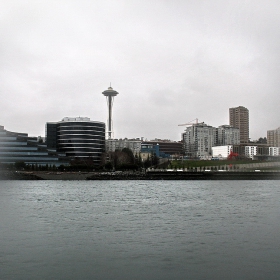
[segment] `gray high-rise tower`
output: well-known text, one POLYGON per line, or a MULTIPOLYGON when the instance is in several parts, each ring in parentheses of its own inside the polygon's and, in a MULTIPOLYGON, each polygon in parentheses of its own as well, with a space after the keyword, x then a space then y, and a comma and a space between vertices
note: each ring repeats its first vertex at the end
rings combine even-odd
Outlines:
POLYGON ((103 95, 106 96, 108 108, 108 128, 107 126, 108 139, 112 139, 113 129, 112 111, 114 97, 119 94, 117 93, 119 92, 115 91, 111 86, 108 88, 109 89, 102 92, 103 95))

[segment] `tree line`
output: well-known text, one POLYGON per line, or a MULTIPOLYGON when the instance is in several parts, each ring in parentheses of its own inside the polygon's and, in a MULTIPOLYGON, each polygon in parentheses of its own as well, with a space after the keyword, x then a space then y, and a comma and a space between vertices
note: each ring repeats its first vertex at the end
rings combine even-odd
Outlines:
POLYGON ((158 158, 155 154, 151 153, 147 158, 148 159, 143 160, 140 153, 134 155, 132 151, 128 148, 124 148, 121 150, 117 150, 114 152, 102 153, 101 160, 98 166, 91 157, 80 159, 82 158, 75 158, 70 161, 68 165, 61 165, 59 166, 47 164, 46 165, 34 164, 28 164, 22 161, 19 161, 14 164, 0 164, 1 169, 17 170, 36 171, 91 171, 95 170, 100 171, 114 171, 137 170, 146 169, 150 167, 157 167, 159 162, 158 158))

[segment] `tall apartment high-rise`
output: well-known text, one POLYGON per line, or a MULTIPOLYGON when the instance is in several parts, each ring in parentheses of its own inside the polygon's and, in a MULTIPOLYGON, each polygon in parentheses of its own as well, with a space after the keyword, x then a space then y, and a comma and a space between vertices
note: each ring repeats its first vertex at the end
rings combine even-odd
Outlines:
POLYGON ((229 125, 222 125, 217 128, 217 144, 218 146, 231 145, 236 145, 240 144, 240 131, 239 129, 229 125))
POLYGON ((183 147, 184 151, 187 156, 196 157, 206 157, 211 155, 211 151, 212 147, 216 145, 216 131, 217 129, 215 127, 209 126, 203 123, 198 123, 186 128, 185 132, 182 134, 183 142, 183 147))
POLYGON ((249 110, 246 108, 242 106, 238 106, 240 107, 230 108, 229 109, 229 119, 230 125, 236 128, 239 128, 240 132, 240 143, 248 143, 249 141, 249 110))

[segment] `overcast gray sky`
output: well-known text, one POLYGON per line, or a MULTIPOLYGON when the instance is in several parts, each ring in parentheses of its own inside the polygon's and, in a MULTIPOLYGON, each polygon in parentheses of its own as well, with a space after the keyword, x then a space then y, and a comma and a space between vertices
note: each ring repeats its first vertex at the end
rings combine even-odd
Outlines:
POLYGON ((8 0, 0 0, 0 89, 1 105, 0 124, 10 131, 26 132, 31 136, 45 135, 45 122, 59 121, 64 117, 89 117, 93 120, 107 122, 107 104, 102 92, 108 88, 111 82, 113 88, 119 92, 114 102, 113 114, 115 138, 125 138, 143 137, 148 139, 159 138, 180 140, 185 127, 177 126, 197 118, 212 126, 216 126, 229 123, 228 111, 229 107, 244 106, 250 110, 250 136, 253 140, 266 135, 268 129, 274 129, 280 126, 279 114, 280 94, 280 4, 279 0, 195 0, 151 1, 117 0, 113 1, 95 0, 8 0))

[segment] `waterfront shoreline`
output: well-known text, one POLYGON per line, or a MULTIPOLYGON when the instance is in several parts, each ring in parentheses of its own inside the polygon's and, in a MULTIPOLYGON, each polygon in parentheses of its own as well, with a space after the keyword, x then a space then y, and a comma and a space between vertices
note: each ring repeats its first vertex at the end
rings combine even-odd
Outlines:
POLYGON ((52 172, 36 171, 32 172, 16 171, 0 171, 0 180, 280 180, 280 171, 257 171, 259 172, 251 171, 214 171, 206 172, 204 171, 200 172, 180 171, 182 172, 174 171, 159 171, 137 172, 52 172))

